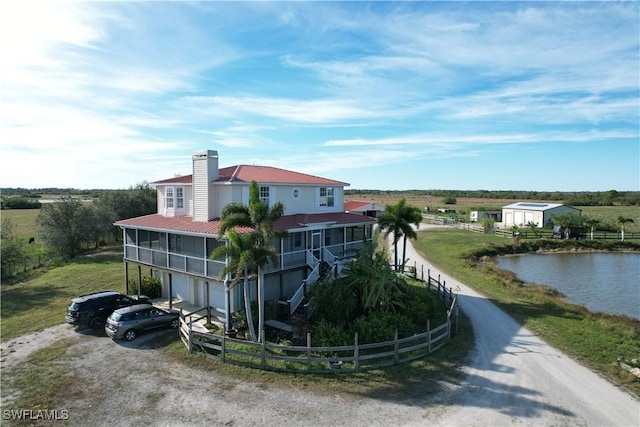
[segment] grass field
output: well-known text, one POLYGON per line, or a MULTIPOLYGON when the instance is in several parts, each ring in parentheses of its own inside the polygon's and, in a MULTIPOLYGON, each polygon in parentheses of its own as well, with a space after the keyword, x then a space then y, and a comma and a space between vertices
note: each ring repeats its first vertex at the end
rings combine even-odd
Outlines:
POLYGON ((15 236, 28 240, 31 237, 35 237, 37 240, 36 219, 41 209, 8 209, 0 211, 0 217, 2 220, 7 219, 11 220, 14 228, 13 231, 15 236))
MULTIPOLYGON (((384 206, 397 203, 401 198, 405 198, 408 204, 419 208, 423 211, 425 207, 430 207, 432 211, 442 208, 455 209, 459 211, 463 211, 467 219, 470 212, 474 208, 482 207, 489 208, 500 208, 509 204, 515 203, 519 200, 509 199, 471 198, 457 198, 457 203, 454 205, 445 205, 442 201, 442 197, 424 196, 413 194, 388 193, 390 194, 360 194, 351 196, 345 196, 345 201, 354 200, 369 201, 384 206)), ((601 221, 607 220, 616 223, 618 217, 621 216, 634 219, 634 222, 626 225, 625 230, 631 232, 640 232, 640 206, 579 206, 578 208, 582 210, 582 215, 595 218, 601 221)), ((546 203, 562 203, 561 199, 560 201, 543 201, 546 203)))
POLYGON ((73 297, 100 290, 113 290, 120 291, 124 290, 122 255, 122 249, 119 245, 110 248, 101 250, 98 254, 82 257, 67 265, 51 269, 29 281, 1 287, 0 313, 2 317, 0 325, 1 339, 4 341, 31 332, 43 329, 63 322, 67 307, 73 297))

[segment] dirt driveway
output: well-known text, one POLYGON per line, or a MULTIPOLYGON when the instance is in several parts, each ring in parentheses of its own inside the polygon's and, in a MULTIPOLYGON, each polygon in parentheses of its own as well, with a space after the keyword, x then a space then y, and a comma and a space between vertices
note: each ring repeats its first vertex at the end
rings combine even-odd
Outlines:
MULTIPOLYGON (((368 399, 345 394, 324 395, 290 387, 274 386, 262 383, 247 383, 212 372, 189 367, 177 362, 158 349, 177 339, 177 331, 160 331, 140 336, 133 342, 114 342, 103 334, 89 331, 76 332, 70 325, 57 325, 41 332, 21 337, 2 344, 2 369, 6 372, 37 349, 63 339, 71 340, 65 359, 83 389, 79 394, 76 390, 59 408, 46 409, 68 409, 69 417, 65 425, 126 426, 152 425, 173 426, 255 426, 278 425, 303 426, 330 426, 423 425, 429 411, 421 407, 385 401, 384 396, 379 399, 368 399)), ((13 399, 11 390, 2 389, 2 409, 16 409, 10 404, 13 399)))
MULTIPOLYGON (((441 384, 442 393, 419 399, 401 399, 384 396, 364 397, 346 393, 325 395, 294 387, 274 386, 263 382, 247 383, 213 372, 184 366, 158 349, 177 339, 177 331, 161 331, 141 336, 132 343, 116 343, 102 334, 77 332, 65 324, 2 344, 1 370, 5 373, 36 349, 62 339, 72 340, 65 358, 82 388, 71 395, 61 408, 70 411, 66 425, 123 426, 155 425, 170 426, 422 426, 426 425, 459 426, 549 425, 560 426, 640 426, 640 402, 548 345, 519 325, 485 298, 426 263, 411 247, 409 258, 423 264, 435 274, 442 274, 448 285, 459 290, 461 307, 473 321, 477 342, 472 364, 464 369, 467 378, 460 384, 441 384)), ((2 388, 2 409, 24 409, 11 407, 12 391, 2 388)))

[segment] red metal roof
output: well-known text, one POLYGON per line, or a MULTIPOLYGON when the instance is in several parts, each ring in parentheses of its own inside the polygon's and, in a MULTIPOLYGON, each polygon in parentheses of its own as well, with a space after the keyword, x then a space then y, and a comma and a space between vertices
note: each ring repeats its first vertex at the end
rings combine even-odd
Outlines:
MULTIPOLYGON (((216 182, 250 182, 254 180, 259 183, 270 183, 308 185, 325 185, 346 186, 348 183, 306 174, 268 166, 242 165, 237 165, 219 169, 219 177, 216 182)), ((168 184, 175 183, 192 184, 192 175, 185 175, 183 176, 170 178, 153 182, 152 184, 168 184)))
MULTIPOLYGON (((218 235, 220 224, 220 219, 218 218, 205 222, 201 222, 193 221, 193 218, 189 216, 167 217, 157 214, 153 214, 135 218, 127 219, 116 222, 115 225, 127 228, 135 228, 162 231, 218 235)), ((274 228, 280 230, 297 229, 306 226, 322 223, 334 223, 338 225, 361 224, 375 222, 375 219, 354 214, 344 213, 328 213, 324 214, 300 214, 284 216, 274 223, 274 228)), ((247 232, 252 229, 244 228, 239 232, 247 232)))
POLYGON ((188 184, 192 184, 192 175, 186 175, 182 176, 179 176, 167 179, 152 182, 152 184, 169 184, 173 183, 188 184))
POLYGON ((346 211, 352 211, 365 206, 373 204, 371 202, 359 201, 348 201, 344 203, 345 212, 346 211))
POLYGON ((376 222, 376 219, 356 214, 352 214, 344 212, 340 213, 310 214, 299 214, 283 216, 274 223, 274 228, 280 230, 298 229, 307 226, 312 226, 315 224, 330 223, 334 223, 337 225, 349 225, 364 224, 376 222))
POLYGON ((151 214, 144 216, 122 220, 115 223, 115 225, 130 228, 136 228, 157 230, 176 231, 201 234, 212 234, 217 235, 220 224, 220 220, 216 219, 204 222, 193 221, 191 216, 166 217, 159 214, 151 214))

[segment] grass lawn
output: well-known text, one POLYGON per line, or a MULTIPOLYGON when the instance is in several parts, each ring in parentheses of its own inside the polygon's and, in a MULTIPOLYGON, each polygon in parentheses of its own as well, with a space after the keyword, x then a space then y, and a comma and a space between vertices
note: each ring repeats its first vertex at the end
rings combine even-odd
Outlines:
POLYGON ((472 251, 493 246, 511 245, 511 241, 503 238, 460 230, 432 230, 420 233, 417 245, 424 256, 432 263, 488 297, 514 318, 552 345, 589 367, 601 373, 615 383, 625 385, 640 397, 640 381, 618 367, 617 359, 621 354, 628 358, 640 358, 640 321, 622 316, 613 316, 591 313, 582 306, 567 302, 549 288, 540 286, 525 286, 511 273, 500 270, 491 262, 474 262, 467 256, 472 251))
POLYGON ((67 265, 51 269, 29 281, 10 285, 3 285, 0 289, 1 300, 0 304, 1 314, 0 333, 3 341, 28 333, 47 328, 53 325, 63 323, 67 308, 72 298, 76 296, 101 290, 109 290, 124 291, 124 286, 122 256, 122 247, 114 246, 92 255, 85 256, 67 265))

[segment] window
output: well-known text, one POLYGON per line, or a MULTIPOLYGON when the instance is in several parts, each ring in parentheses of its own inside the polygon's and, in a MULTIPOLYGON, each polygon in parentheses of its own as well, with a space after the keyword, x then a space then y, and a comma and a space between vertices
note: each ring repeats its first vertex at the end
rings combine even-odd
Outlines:
POLYGON ((167 187, 165 193, 165 207, 168 208, 172 209, 174 206, 174 191, 173 187, 167 187))
POLYGON ((167 187, 165 191, 165 209, 173 209, 175 208, 180 209, 184 208, 184 187, 167 187))
POLYGON ((320 190, 320 195, 319 206, 324 207, 333 207, 334 205, 334 188, 330 187, 321 187, 320 190))
POLYGON ((266 186, 260 186, 259 193, 259 200, 267 205, 269 205, 270 188, 266 186))
POLYGON ((184 208, 184 200, 183 189, 182 187, 178 187, 177 189, 176 187, 176 206, 179 210, 180 209, 184 208))
POLYGON ((293 199, 298 199, 300 196, 300 190, 298 188, 294 188, 292 191, 292 195, 293 199))

